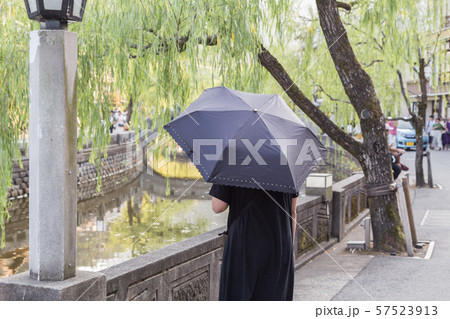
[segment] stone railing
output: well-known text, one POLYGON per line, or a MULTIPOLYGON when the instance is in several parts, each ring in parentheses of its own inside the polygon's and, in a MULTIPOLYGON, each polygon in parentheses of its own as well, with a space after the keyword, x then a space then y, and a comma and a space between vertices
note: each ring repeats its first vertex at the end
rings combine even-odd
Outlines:
MULTIPOLYGON (((113 266, 102 271, 107 277, 107 300, 111 301, 118 300, 217 300, 224 240, 224 236, 217 236, 225 229, 221 228, 209 232, 163 248, 113 266)), ((295 248, 296 267, 300 266, 321 252, 323 247, 335 243, 337 239, 329 240, 333 236, 341 238, 350 227, 360 218, 366 207, 366 199, 364 189, 364 175, 356 174, 338 183, 333 186, 333 202, 329 203, 323 202, 321 196, 304 196, 299 198, 299 203, 297 207, 297 225, 295 248)))
POLYGON ((327 203, 324 203, 321 196, 305 196, 299 198, 299 203, 297 207, 297 225, 295 243, 294 243, 296 258, 297 259, 307 252, 315 248, 317 244, 329 240, 330 230, 330 219, 327 210, 327 203))
POLYGON ((118 264, 102 271, 106 275, 107 283, 107 301, 124 300, 179 300, 217 300, 220 275, 220 269, 224 240, 223 236, 217 235, 225 229, 221 228, 183 241, 118 264))
POLYGON ((365 178, 362 173, 358 173, 333 185, 333 194, 331 214, 332 222, 331 235, 341 241, 344 236, 352 229, 354 225, 358 224, 365 215, 364 213, 368 212, 367 207, 367 199, 364 184, 365 178))

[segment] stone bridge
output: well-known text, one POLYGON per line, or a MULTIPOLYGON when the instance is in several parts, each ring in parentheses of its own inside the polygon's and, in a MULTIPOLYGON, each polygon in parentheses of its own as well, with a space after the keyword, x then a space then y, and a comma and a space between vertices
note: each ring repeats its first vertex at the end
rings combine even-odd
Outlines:
MULTIPOLYGON (((220 271, 224 240, 224 236, 218 236, 224 229, 220 228, 146 254, 102 270, 106 277, 107 283, 107 300, 217 300, 220 271)), ((304 196, 300 198, 297 210, 297 222, 302 227, 297 227, 297 233, 295 241, 295 264, 297 269, 338 241, 367 215, 366 200, 364 189, 364 177, 361 173, 335 184, 333 188, 333 199, 331 203, 322 202, 322 197, 316 196, 304 196)))

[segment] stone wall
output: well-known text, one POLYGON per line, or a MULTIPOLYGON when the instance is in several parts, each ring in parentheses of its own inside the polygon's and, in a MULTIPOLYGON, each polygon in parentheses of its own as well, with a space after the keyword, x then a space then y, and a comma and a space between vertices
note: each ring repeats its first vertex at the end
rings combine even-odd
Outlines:
POLYGON ((125 144, 118 145, 114 144, 107 149, 107 158, 102 158, 100 168, 97 171, 97 165, 89 162, 89 157, 92 149, 84 150, 78 154, 77 167, 77 200, 81 201, 112 192, 119 189, 133 180, 142 173, 142 150, 138 149, 133 141, 125 144), (97 184, 98 172, 102 179, 100 191, 97 191, 97 184))
MULTIPOLYGON (((134 141, 134 134, 130 132, 119 134, 115 134, 111 136, 111 143, 107 150, 107 156, 102 159, 99 171, 97 172, 97 165, 89 162, 89 158, 92 151, 90 144, 84 145, 83 150, 77 152, 77 182, 78 186, 77 197, 78 201, 84 200, 111 192, 122 187, 137 177, 142 171, 142 150, 138 147, 134 141), (99 173, 102 179, 100 192, 97 191, 97 179, 99 173)), ((22 160, 23 167, 21 168, 17 163, 13 163, 12 186, 7 195, 10 200, 25 198, 29 196, 29 159, 25 157, 22 160)))

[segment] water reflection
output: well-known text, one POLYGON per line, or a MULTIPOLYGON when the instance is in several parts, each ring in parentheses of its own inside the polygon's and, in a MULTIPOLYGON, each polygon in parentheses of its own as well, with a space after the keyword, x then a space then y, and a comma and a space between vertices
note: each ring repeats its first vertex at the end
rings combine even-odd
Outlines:
MULTIPOLYGON (((226 214, 215 215, 211 209, 210 198, 207 194, 210 186, 199 179, 183 196, 179 197, 194 181, 190 180, 170 180, 170 195, 166 197, 166 178, 159 176, 142 175, 123 188, 105 196, 98 197, 78 203, 77 226, 77 268, 81 270, 89 270, 96 271, 137 256, 186 239, 222 226, 226 224, 226 214)), ((6 245, 4 249, 0 249, 0 277, 5 277, 28 270, 28 198, 14 202, 10 210, 11 218, 6 227, 6 245)))

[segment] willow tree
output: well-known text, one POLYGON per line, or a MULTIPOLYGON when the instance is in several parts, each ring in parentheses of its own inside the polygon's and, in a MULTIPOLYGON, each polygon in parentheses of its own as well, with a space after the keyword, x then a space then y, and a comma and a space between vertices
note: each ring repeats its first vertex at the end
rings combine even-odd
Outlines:
POLYGON ((5 220, 8 216, 7 208, 8 204, 7 199, 7 192, 11 186, 12 164, 12 160, 17 160, 20 164, 21 155, 19 142, 25 135, 28 124, 28 70, 26 62, 28 58, 28 35, 29 25, 26 21, 26 12, 2 0, 0 3, 0 34, 2 39, 0 43, 0 230, 2 234, 0 247, 4 245, 5 220))
POLYGON ((403 33, 411 37, 412 46, 408 46, 404 59, 407 64, 405 68, 407 72, 414 75, 414 80, 419 83, 421 96, 416 109, 414 109, 404 86, 404 78, 401 68, 397 69, 397 73, 400 85, 400 88, 416 131, 416 158, 415 162, 416 178, 416 185, 420 187, 425 185, 423 167, 423 134, 426 118, 426 113, 428 96, 427 89, 429 83, 434 89, 442 84, 441 72, 447 70, 449 65, 447 49, 447 44, 442 37, 442 32, 446 24, 445 15, 447 12, 445 10, 446 0, 424 1, 418 1, 415 6, 408 7, 408 28, 404 28, 403 33))
POLYGON ((434 87, 440 85, 439 73, 445 68, 448 62, 446 58, 447 51, 440 32, 445 26, 445 0, 438 0, 432 1, 422 0, 420 1, 410 1, 392 2, 393 10, 387 10, 382 6, 376 6, 360 19, 347 22, 351 30, 355 31, 352 37, 357 41, 356 51, 359 55, 364 57, 363 65, 372 77, 376 90, 381 99, 384 111, 394 114, 399 114, 402 96, 408 113, 416 131, 416 157, 415 164, 416 186, 424 186, 423 159, 423 132, 427 102, 427 87, 429 83, 434 87), (419 82, 421 93, 421 98, 416 109, 414 109, 405 86, 407 80, 419 82), (398 12, 394 17, 389 15, 393 12, 398 12))
MULTIPOLYGON (((131 120, 133 128, 142 127, 148 115, 161 124, 168 121, 172 113, 180 112, 205 88, 217 85, 226 85, 238 89, 262 92, 265 74, 261 72, 257 55, 260 34, 264 34, 269 44, 276 40, 280 43, 285 29, 289 8, 287 1, 270 1, 260 8, 260 1, 229 0, 225 1, 194 0, 190 1, 146 0, 88 1, 83 22, 71 25, 70 30, 78 33, 78 92, 79 148, 88 141, 92 143, 91 161, 100 164, 101 155, 106 156, 105 149, 109 142, 109 113, 111 109, 134 104, 131 120), (127 103, 117 106, 111 105, 115 95, 127 103)), ((28 32, 40 26, 28 19, 22 0, 0 1, 0 15, 2 40, 0 44, 0 121, 0 222, 2 235, 4 239, 4 221, 7 216, 7 191, 11 185, 12 161, 20 161, 19 139, 27 140, 28 116, 28 32)))
MULTIPOLYGON (((325 65, 325 61, 320 62, 315 73, 327 77, 337 77, 348 101, 342 114, 351 112, 357 118, 361 126, 363 141, 359 142, 347 134, 327 117, 325 113, 313 104, 291 78, 279 62, 264 47, 259 54, 260 62, 268 70, 290 97, 324 132, 355 157, 360 163, 366 178, 366 186, 374 237, 374 249, 378 250, 397 251, 405 251, 405 239, 396 201, 396 194, 389 191, 388 185, 393 182, 390 159, 385 134, 385 118, 372 79, 358 60, 349 37, 340 16, 339 7, 348 11, 349 5, 333 0, 317 0, 318 16, 326 50, 333 64, 334 68, 321 69, 320 65, 325 65)), ((362 19, 366 15, 373 14, 373 7, 377 6, 387 11, 386 17, 396 19, 398 14, 397 7, 392 5, 392 1, 380 1, 373 3, 363 4, 359 6, 358 10, 351 10, 362 19)), ((312 42, 320 43, 320 38, 310 36, 312 42)))
MULTIPOLYGON (((295 15, 293 1, 226 0, 209 0, 173 1, 165 0, 118 0, 114 2, 101 0, 88 2, 84 22, 71 27, 79 33, 79 90, 80 144, 92 139, 95 150, 92 160, 98 159, 108 142, 108 119, 112 94, 117 93, 127 102, 131 101, 141 107, 133 112, 132 123, 136 127, 148 114, 163 123, 170 118, 171 111, 180 112, 206 87, 222 84, 236 89, 261 92, 268 88, 273 82, 268 81, 268 75, 280 85, 294 103, 310 117, 319 127, 360 162, 366 177, 374 236, 375 249, 400 251, 405 249, 405 241, 394 194, 385 188, 393 182, 384 130, 384 118, 379 99, 388 100, 390 87, 386 86, 377 92, 370 75, 358 60, 354 48, 359 44, 346 31, 343 22, 360 20, 375 12, 383 12, 383 16, 393 21, 398 18, 400 8, 390 0, 381 0, 371 3, 362 3, 348 13, 348 4, 331 0, 316 0, 321 33, 316 32, 319 26, 298 24, 295 15), (345 119, 352 118, 360 123, 364 140, 360 143, 341 130, 342 120, 335 116, 338 126, 327 115, 331 103, 325 103, 318 108, 311 100, 321 82, 324 93, 330 90, 339 95, 336 112, 345 119), (283 57, 284 48, 292 46, 295 27, 304 40, 295 57, 302 60, 294 82, 285 69, 296 70, 293 57, 286 58, 283 67, 265 47, 283 57), (334 84, 326 86, 322 79, 327 79, 334 84), (339 15, 338 6, 343 8, 343 18, 339 15), (321 60, 314 64, 314 54, 321 60)), ((17 77, 22 79, 22 92, 27 93, 27 77, 25 73, 17 77)), ((4 6, 22 8, 22 1, 14 0, 4 6)), ((20 106, 25 119, 28 115, 25 100, 20 106)), ((25 29, 31 29, 22 12, 20 17, 25 29)), ((1 184, 11 177, 10 168, 3 179, 1 184)), ((25 58, 19 61, 25 70, 27 62, 25 58)), ((19 132, 21 128, 15 124, 12 131, 19 132)), ((11 158, 2 151, 2 159, 11 158)), ((13 72, 9 65, 5 65, 7 72, 13 72)), ((28 43, 24 40, 21 46, 26 49, 28 43)), ((13 150, 14 142, 7 141, 13 150)), ((18 93, 12 90, 9 95, 13 96, 18 93)), ((11 37, 16 44, 18 38, 11 37)))

